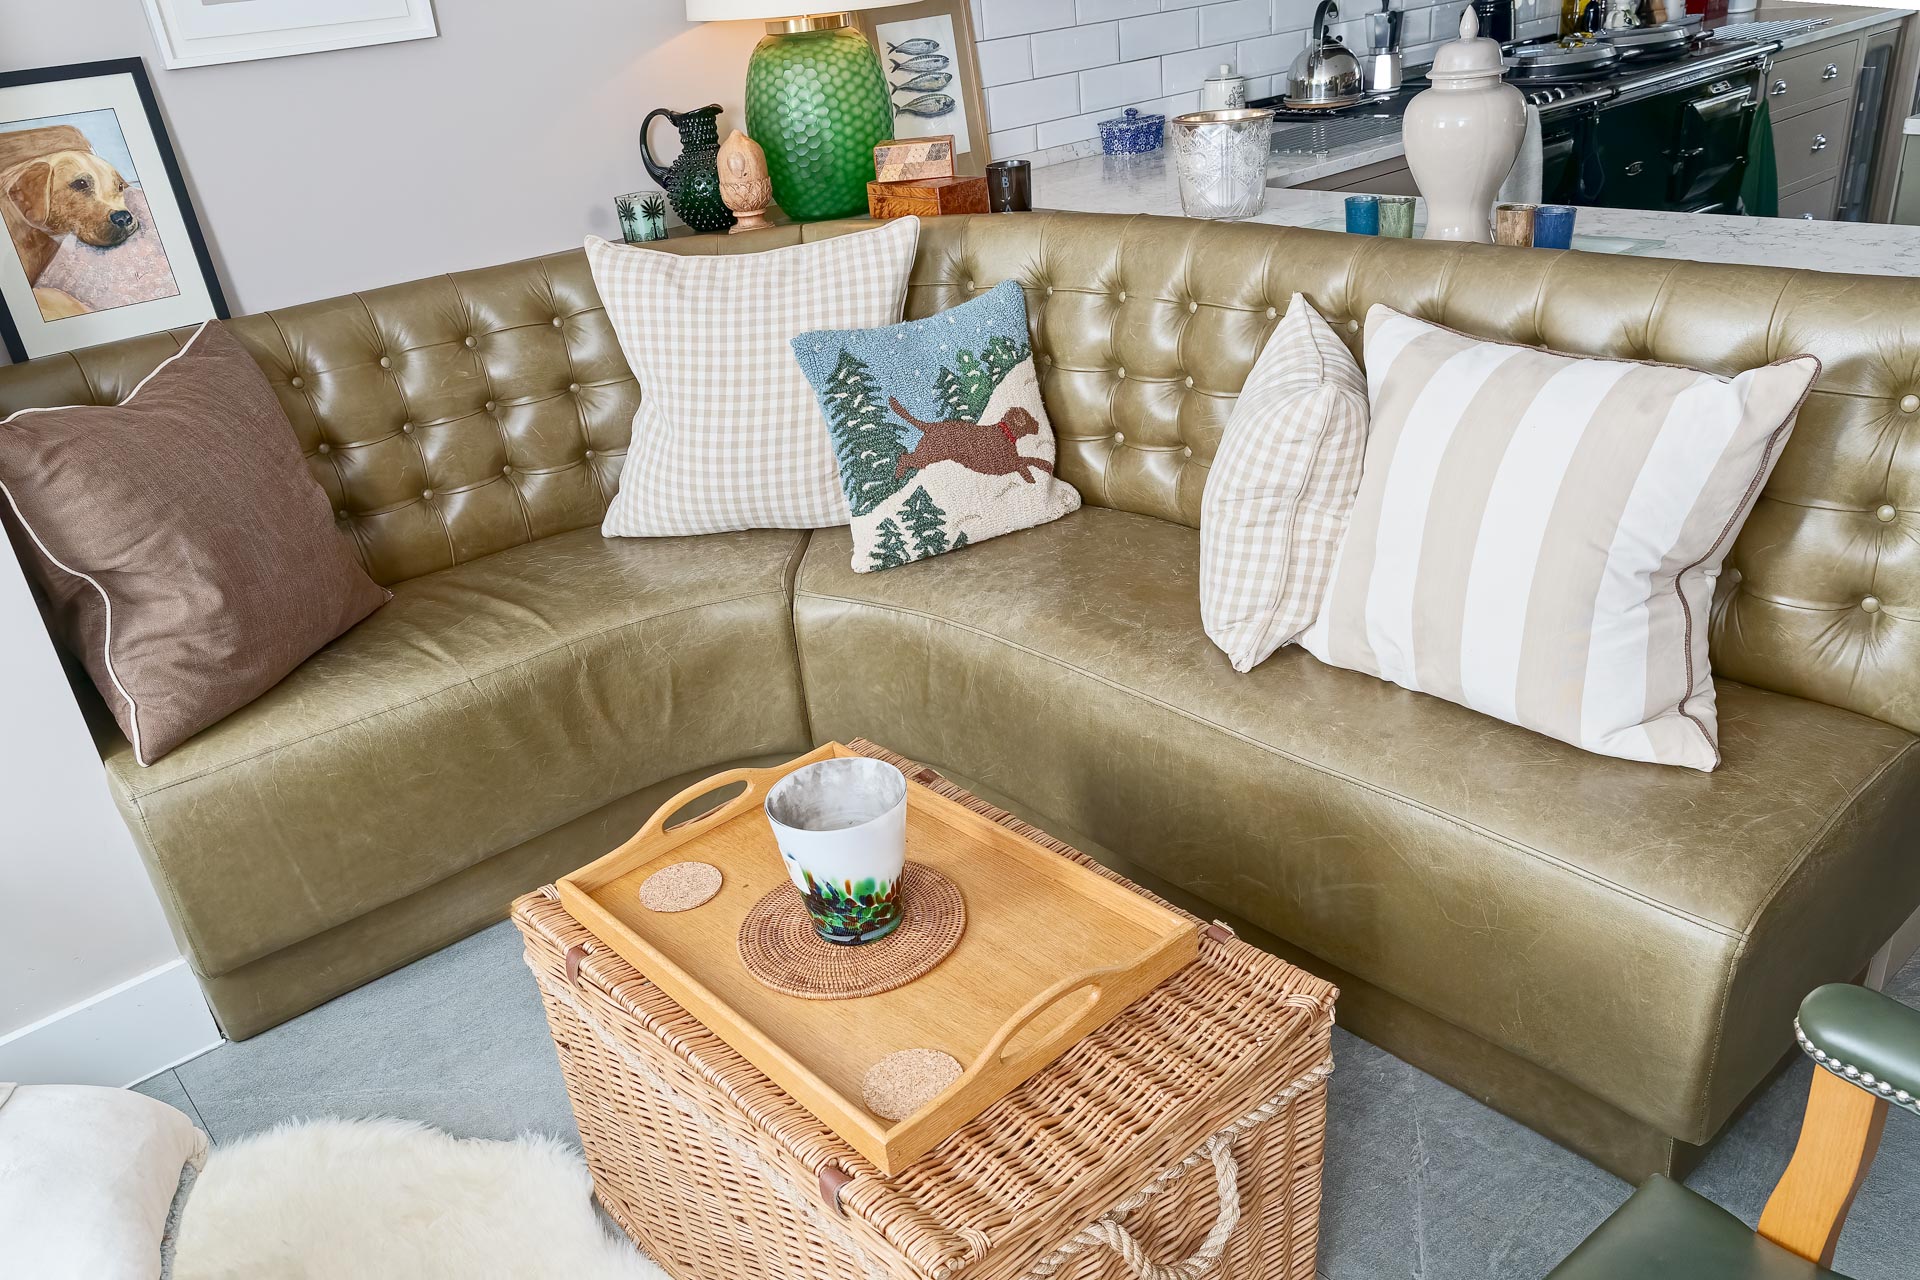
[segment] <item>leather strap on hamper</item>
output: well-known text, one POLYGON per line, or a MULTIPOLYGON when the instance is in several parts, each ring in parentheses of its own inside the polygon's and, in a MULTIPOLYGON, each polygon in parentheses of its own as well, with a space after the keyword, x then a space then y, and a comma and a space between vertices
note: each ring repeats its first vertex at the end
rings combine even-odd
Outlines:
POLYGON ((1084 1251, 1103 1244, 1121 1256, 1138 1280, 1196 1280, 1211 1273, 1218 1265, 1241 1218, 1242 1206, 1238 1186, 1239 1169, 1231 1148, 1241 1136, 1278 1116, 1302 1093, 1331 1074, 1334 1065, 1328 1057, 1262 1105, 1209 1138, 1196 1153, 1164 1171, 1140 1191, 1119 1202, 1103 1216, 1033 1266, 1022 1280, 1043 1280, 1084 1251), (1142 1244, 1121 1224, 1125 1217, 1198 1167, 1202 1161, 1210 1161, 1216 1173, 1219 1210, 1218 1220, 1196 1252, 1181 1262, 1161 1265, 1148 1258, 1142 1244))

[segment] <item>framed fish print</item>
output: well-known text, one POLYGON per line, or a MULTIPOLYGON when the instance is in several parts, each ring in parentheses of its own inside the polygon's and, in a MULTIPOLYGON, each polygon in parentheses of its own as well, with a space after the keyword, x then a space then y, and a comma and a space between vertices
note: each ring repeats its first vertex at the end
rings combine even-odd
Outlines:
POLYGON ((956 174, 978 176, 989 159, 985 118, 969 0, 924 0, 914 3, 856 11, 854 20, 875 46, 889 87, 894 117, 892 139, 901 140, 952 135, 956 174))
POLYGON ((0 204, 9 243, 0 249, 0 337, 14 362, 228 316, 224 298, 142 62, 138 58, 0 73, 0 204))

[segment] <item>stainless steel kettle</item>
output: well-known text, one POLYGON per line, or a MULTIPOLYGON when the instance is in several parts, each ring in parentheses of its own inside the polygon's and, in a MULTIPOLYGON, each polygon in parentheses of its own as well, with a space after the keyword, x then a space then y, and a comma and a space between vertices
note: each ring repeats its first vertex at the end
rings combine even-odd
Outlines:
POLYGON ((1341 16, 1335 0, 1321 0, 1314 18, 1311 41, 1292 63, 1285 103, 1290 106, 1311 106, 1345 102, 1358 97, 1364 90, 1359 60, 1344 46, 1339 37, 1327 35, 1327 25, 1341 16))

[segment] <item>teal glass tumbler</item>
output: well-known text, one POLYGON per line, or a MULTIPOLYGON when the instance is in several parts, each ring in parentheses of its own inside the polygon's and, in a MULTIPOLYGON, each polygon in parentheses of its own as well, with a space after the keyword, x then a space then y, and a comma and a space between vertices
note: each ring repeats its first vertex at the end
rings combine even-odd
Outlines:
POLYGON ((876 54, 863 35, 849 27, 770 34, 758 43, 749 62, 746 89, 747 132, 765 151, 775 202, 795 222, 863 215, 868 209, 866 185, 874 176, 873 147, 891 137, 892 113, 887 85, 876 54))
POLYGON ((1378 235, 1380 231, 1380 199, 1373 195, 1355 195, 1345 198, 1345 229, 1349 234, 1378 235))

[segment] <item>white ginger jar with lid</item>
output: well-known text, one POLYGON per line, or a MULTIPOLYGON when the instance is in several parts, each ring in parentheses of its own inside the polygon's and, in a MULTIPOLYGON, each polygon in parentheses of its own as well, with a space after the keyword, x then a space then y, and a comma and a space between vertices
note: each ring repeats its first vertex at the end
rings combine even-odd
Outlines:
POLYGON ((1404 115, 1403 138, 1409 169, 1426 203, 1426 238, 1491 243, 1491 212, 1499 187, 1513 166, 1526 131, 1526 104, 1521 92, 1501 79, 1504 69, 1499 43, 1478 36, 1478 20, 1471 6, 1462 13, 1459 39, 1439 46, 1428 74, 1432 85, 1410 100, 1404 115))

